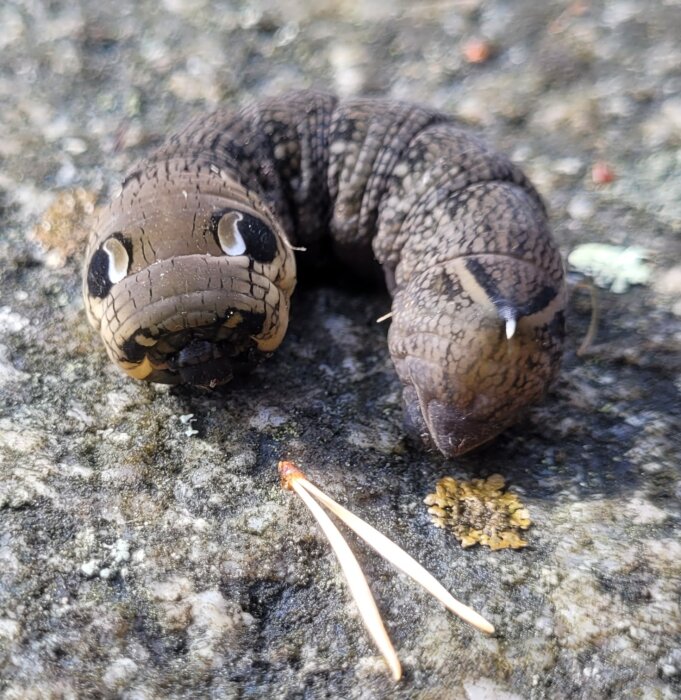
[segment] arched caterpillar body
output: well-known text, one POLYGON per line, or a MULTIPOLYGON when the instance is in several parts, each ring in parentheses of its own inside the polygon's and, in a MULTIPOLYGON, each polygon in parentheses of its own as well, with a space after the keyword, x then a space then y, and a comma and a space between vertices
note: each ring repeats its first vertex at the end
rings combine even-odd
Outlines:
POLYGON ((292 246, 306 246, 309 255, 329 237, 338 259, 362 271, 380 263, 393 299, 389 349, 403 387, 406 425, 447 456, 460 454, 494 437, 514 421, 523 407, 538 400, 557 371, 563 342, 565 293, 563 263, 549 232, 544 205, 529 181, 514 164, 459 127, 449 116, 414 105, 371 99, 340 101, 327 94, 305 92, 268 100, 237 111, 222 111, 199 117, 134 168, 124 180, 121 193, 102 209, 88 249, 84 273, 84 293, 89 321, 99 330, 111 360, 134 378, 159 382, 216 385, 272 353, 284 338, 297 271, 292 246))

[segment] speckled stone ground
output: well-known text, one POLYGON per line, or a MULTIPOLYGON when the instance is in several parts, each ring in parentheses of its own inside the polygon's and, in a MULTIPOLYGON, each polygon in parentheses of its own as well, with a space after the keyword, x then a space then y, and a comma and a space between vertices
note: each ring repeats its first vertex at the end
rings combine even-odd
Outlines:
POLYGON ((7 0, 0 7, 0 691, 6 700, 80 698, 384 698, 676 698, 681 692, 680 396, 681 388, 681 6, 677 0, 429 2, 270 0, 254 3, 7 0), (564 252, 586 240, 643 246, 651 252, 652 283, 620 295, 600 292, 601 333, 586 357, 575 354, 589 321, 588 294, 574 291, 564 372, 545 403, 487 449, 453 463, 419 450, 403 440, 398 387, 385 346, 385 328, 373 323, 389 306, 382 294, 327 287, 297 291, 290 335, 276 358, 238 386, 213 394, 134 384, 110 367, 85 321, 79 287, 79 252, 70 255, 56 232, 72 229, 67 203, 51 216, 46 249, 31 234, 58 193, 76 189, 104 198, 128 164, 191 115, 227 100, 236 102, 305 86, 417 100, 449 110, 523 165, 546 196, 564 252), (361 545, 356 546, 404 664, 407 676, 397 688, 365 635, 329 548, 296 498, 279 489, 274 465, 282 457, 296 458, 314 480, 418 556, 451 590, 493 620, 499 634, 487 639, 452 617, 361 545), (461 550, 456 540, 431 525, 422 501, 440 476, 475 477, 501 472, 527 505, 535 524, 522 551, 461 550))

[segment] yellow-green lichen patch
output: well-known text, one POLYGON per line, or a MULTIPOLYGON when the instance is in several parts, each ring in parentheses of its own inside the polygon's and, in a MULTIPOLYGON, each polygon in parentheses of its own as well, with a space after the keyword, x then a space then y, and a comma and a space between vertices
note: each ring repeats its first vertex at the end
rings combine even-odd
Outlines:
POLYGON ((500 474, 494 474, 486 479, 474 479, 469 482, 459 481, 450 476, 443 477, 436 485, 435 493, 428 494, 424 501, 435 525, 441 528, 450 529, 465 548, 478 543, 489 547, 493 550, 508 548, 515 549, 525 547, 528 543, 520 536, 520 531, 528 529, 531 523, 528 511, 523 505, 516 494, 504 490, 505 480, 500 474))

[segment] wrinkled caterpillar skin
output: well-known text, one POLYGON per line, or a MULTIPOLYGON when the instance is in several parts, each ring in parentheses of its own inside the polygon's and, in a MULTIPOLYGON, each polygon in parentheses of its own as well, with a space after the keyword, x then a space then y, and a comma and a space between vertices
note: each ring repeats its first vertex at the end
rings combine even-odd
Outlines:
POLYGON ((89 321, 99 330, 111 360, 133 377, 150 381, 213 386, 252 366, 275 350, 284 337, 297 272, 292 246, 304 246, 312 256, 329 236, 337 258, 366 274, 378 261, 394 300, 388 346, 403 387, 406 425, 446 456, 459 455, 489 440, 514 422, 523 408, 541 398, 559 366, 564 332, 565 285, 562 260, 549 231, 545 209, 537 192, 514 164, 456 125, 450 117, 415 105, 364 98, 340 102, 331 95, 304 92, 197 118, 129 173, 118 196, 102 209, 88 249, 84 273, 84 293, 89 321))

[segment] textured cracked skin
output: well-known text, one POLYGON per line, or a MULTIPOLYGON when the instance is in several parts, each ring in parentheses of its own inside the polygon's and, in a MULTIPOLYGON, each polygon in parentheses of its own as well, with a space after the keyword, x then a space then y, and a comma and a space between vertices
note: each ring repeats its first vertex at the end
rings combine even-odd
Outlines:
POLYGON ((458 126, 451 117, 416 105, 372 99, 338 100, 331 95, 303 92, 198 117, 128 173, 119 195, 101 210, 89 246, 83 275, 88 319, 99 330, 110 358, 129 375, 142 380, 215 386, 271 354, 284 338, 297 273, 293 247, 306 247, 308 259, 330 242, 337 260, 366 275, 379 263, 393 299, 389 349, 403 387, 406 425, 447 457, 461 454, 493 438, 517 419, 524 408, 540 399, 557 371, 562 350, 565 297, 563 262, 550 234, 545 208, 533 186, 513 163, 458 126))

